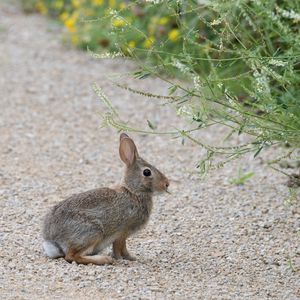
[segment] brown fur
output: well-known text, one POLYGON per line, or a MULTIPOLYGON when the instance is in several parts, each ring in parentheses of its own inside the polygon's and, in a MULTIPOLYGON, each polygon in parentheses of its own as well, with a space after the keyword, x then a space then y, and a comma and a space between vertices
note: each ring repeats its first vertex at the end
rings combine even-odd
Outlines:
POLYGON ((44 223, 43 236, 45 241, 44 248, 48 256, 54 258, 63 256, 69 262, 75 261, 78 263, 87 264, 91 263, 99 265, 112 262, 111 257, 96 255, 109 244, 113 243, 113 256, 117 259, 123 258, 125 259, 134 260, 127 250, 126 243, 126 239, 132 234, 143 227, 148 222, 152 207, 152 196, 153 192, 162 192, 167 190, 169 183, 168 179, 159 171, 139 156, 133 140, 123 133, 120 137, 120 156, 126 166, 125 173, 122 184, 113 189, 107 188, 101 188, 92 190, 72 196, 54 206, 50 212, 46 215, 44 223), (146 168, 151 170, 151 176, 144 176, 142 171, 146 168), (49 244, 52 251, 49 250, 49 244))

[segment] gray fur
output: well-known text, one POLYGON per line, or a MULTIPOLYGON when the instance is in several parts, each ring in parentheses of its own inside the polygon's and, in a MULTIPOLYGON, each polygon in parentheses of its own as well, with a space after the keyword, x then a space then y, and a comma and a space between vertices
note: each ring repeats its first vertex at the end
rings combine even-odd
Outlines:
MULTIPOLYGON (((131 163, 126 162, 125 174, 121 185, 113 189, 109 188, 100 188, 74 195, 59 203, 52 208, 45 217, 43 229, 43 235, 46 245, 52 244, 57 247, 57 257, 64 255, 72 248, 81 249, 91 244, 95 240, 100 242, 91 254, 94 254, 113 242, 123 234, 130 235, 143 227, 148 221, 152 208, 152 198, 153 192, 161 192, 166 191, 169 183, 166 177, 154 167, 149 164, 138 156, 137 150, 134 148, 134 161, 131 163), (143 176, 143 170, 148 167, 152 173, 151 178, 143 176)), ((120 139, 125 138, 128 144, 128 138, 135 147, 134 143, 128 136, 123 134, 120 139)), ((55 258, 54 254, 51 258, 55 258)))

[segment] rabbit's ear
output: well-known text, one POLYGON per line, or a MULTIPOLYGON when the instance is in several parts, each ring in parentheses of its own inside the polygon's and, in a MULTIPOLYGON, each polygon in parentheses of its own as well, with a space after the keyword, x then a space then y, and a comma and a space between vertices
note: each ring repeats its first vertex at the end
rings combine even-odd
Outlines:
POLYGON ((130 138, 127 134, 123 133, 121 133, 120 136, 120 143, 122 139, 125 138, 130 138))
POLYGON ((138 156, 138 154, 137 149, 132 139, 127 135, 123 133, 120 136, 120 144, 119 151, 120 157, 124 163, 128 166, 132 165, 135 161, 138 156))

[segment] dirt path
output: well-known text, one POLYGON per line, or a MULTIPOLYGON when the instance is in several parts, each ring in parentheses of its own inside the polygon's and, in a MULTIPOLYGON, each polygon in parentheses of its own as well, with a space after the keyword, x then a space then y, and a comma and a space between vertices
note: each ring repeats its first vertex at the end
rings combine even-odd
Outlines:
MULTIPOLYGON (((69 264, 62 259, 50 260, 44 257, 41 248, 41 221, 47 209, 65 196, 92 188, 118 182, 122 171, 117 149, 118 136, 114 130, 99 130, 101 105, 90 88, 93 82, 99 83, 122 111, 125 118, 144 125, 146 119, 167 124, 174 122, 171 111, 164 107, 157 111, 149 101, 115 88, 104 78, 107 73, 125 72, 131 65, 120 61, 95 61, 83 53, 75 51, 67 51, 61 43, 59 30, 42 17, 36 15, 24 16, 18 8, 3 1, 0 5, 0 198, 0 299, 222 299, 300 299, 300 245, 299 241, 300 215, 299 203, 289 206, 283 204, 289 195, 282 176, 263 168, 259 161, 247 160, 237 162, 220 171, 211 173, 206 180, 200 180, 191 172, 203 152, 198 148, 188 144, 183 147, 180 142, 161 137, 134 135, 141 153, 174 180, 172 186, 172 194, 155 199, 154 210, 148 226, 129 240, 129 250, 138 257, 136 262, 118 261, 114 265, 101 267, 69 264), (242 187, 231 185, 228 181, 236 175, 239 166, 255 172, 255 176, 242 187)), ((151 79, 134 83, 127 79, 133 85, 150 88, 157 93, 164 92, 164 87, 157 81, 151 79)), ((221 132, 207 132, 203 133, 213 141, 220 139, 221 132)))

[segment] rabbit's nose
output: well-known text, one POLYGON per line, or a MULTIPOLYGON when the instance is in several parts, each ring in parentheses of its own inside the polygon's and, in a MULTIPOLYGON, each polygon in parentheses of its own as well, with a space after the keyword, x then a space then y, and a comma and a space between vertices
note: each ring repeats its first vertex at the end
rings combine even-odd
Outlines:
POLYGON ((171 194, 168 189, 168 188, 170 184, 168 180, 167 180, 165 184, 165 191, 169 194, 171 194))

